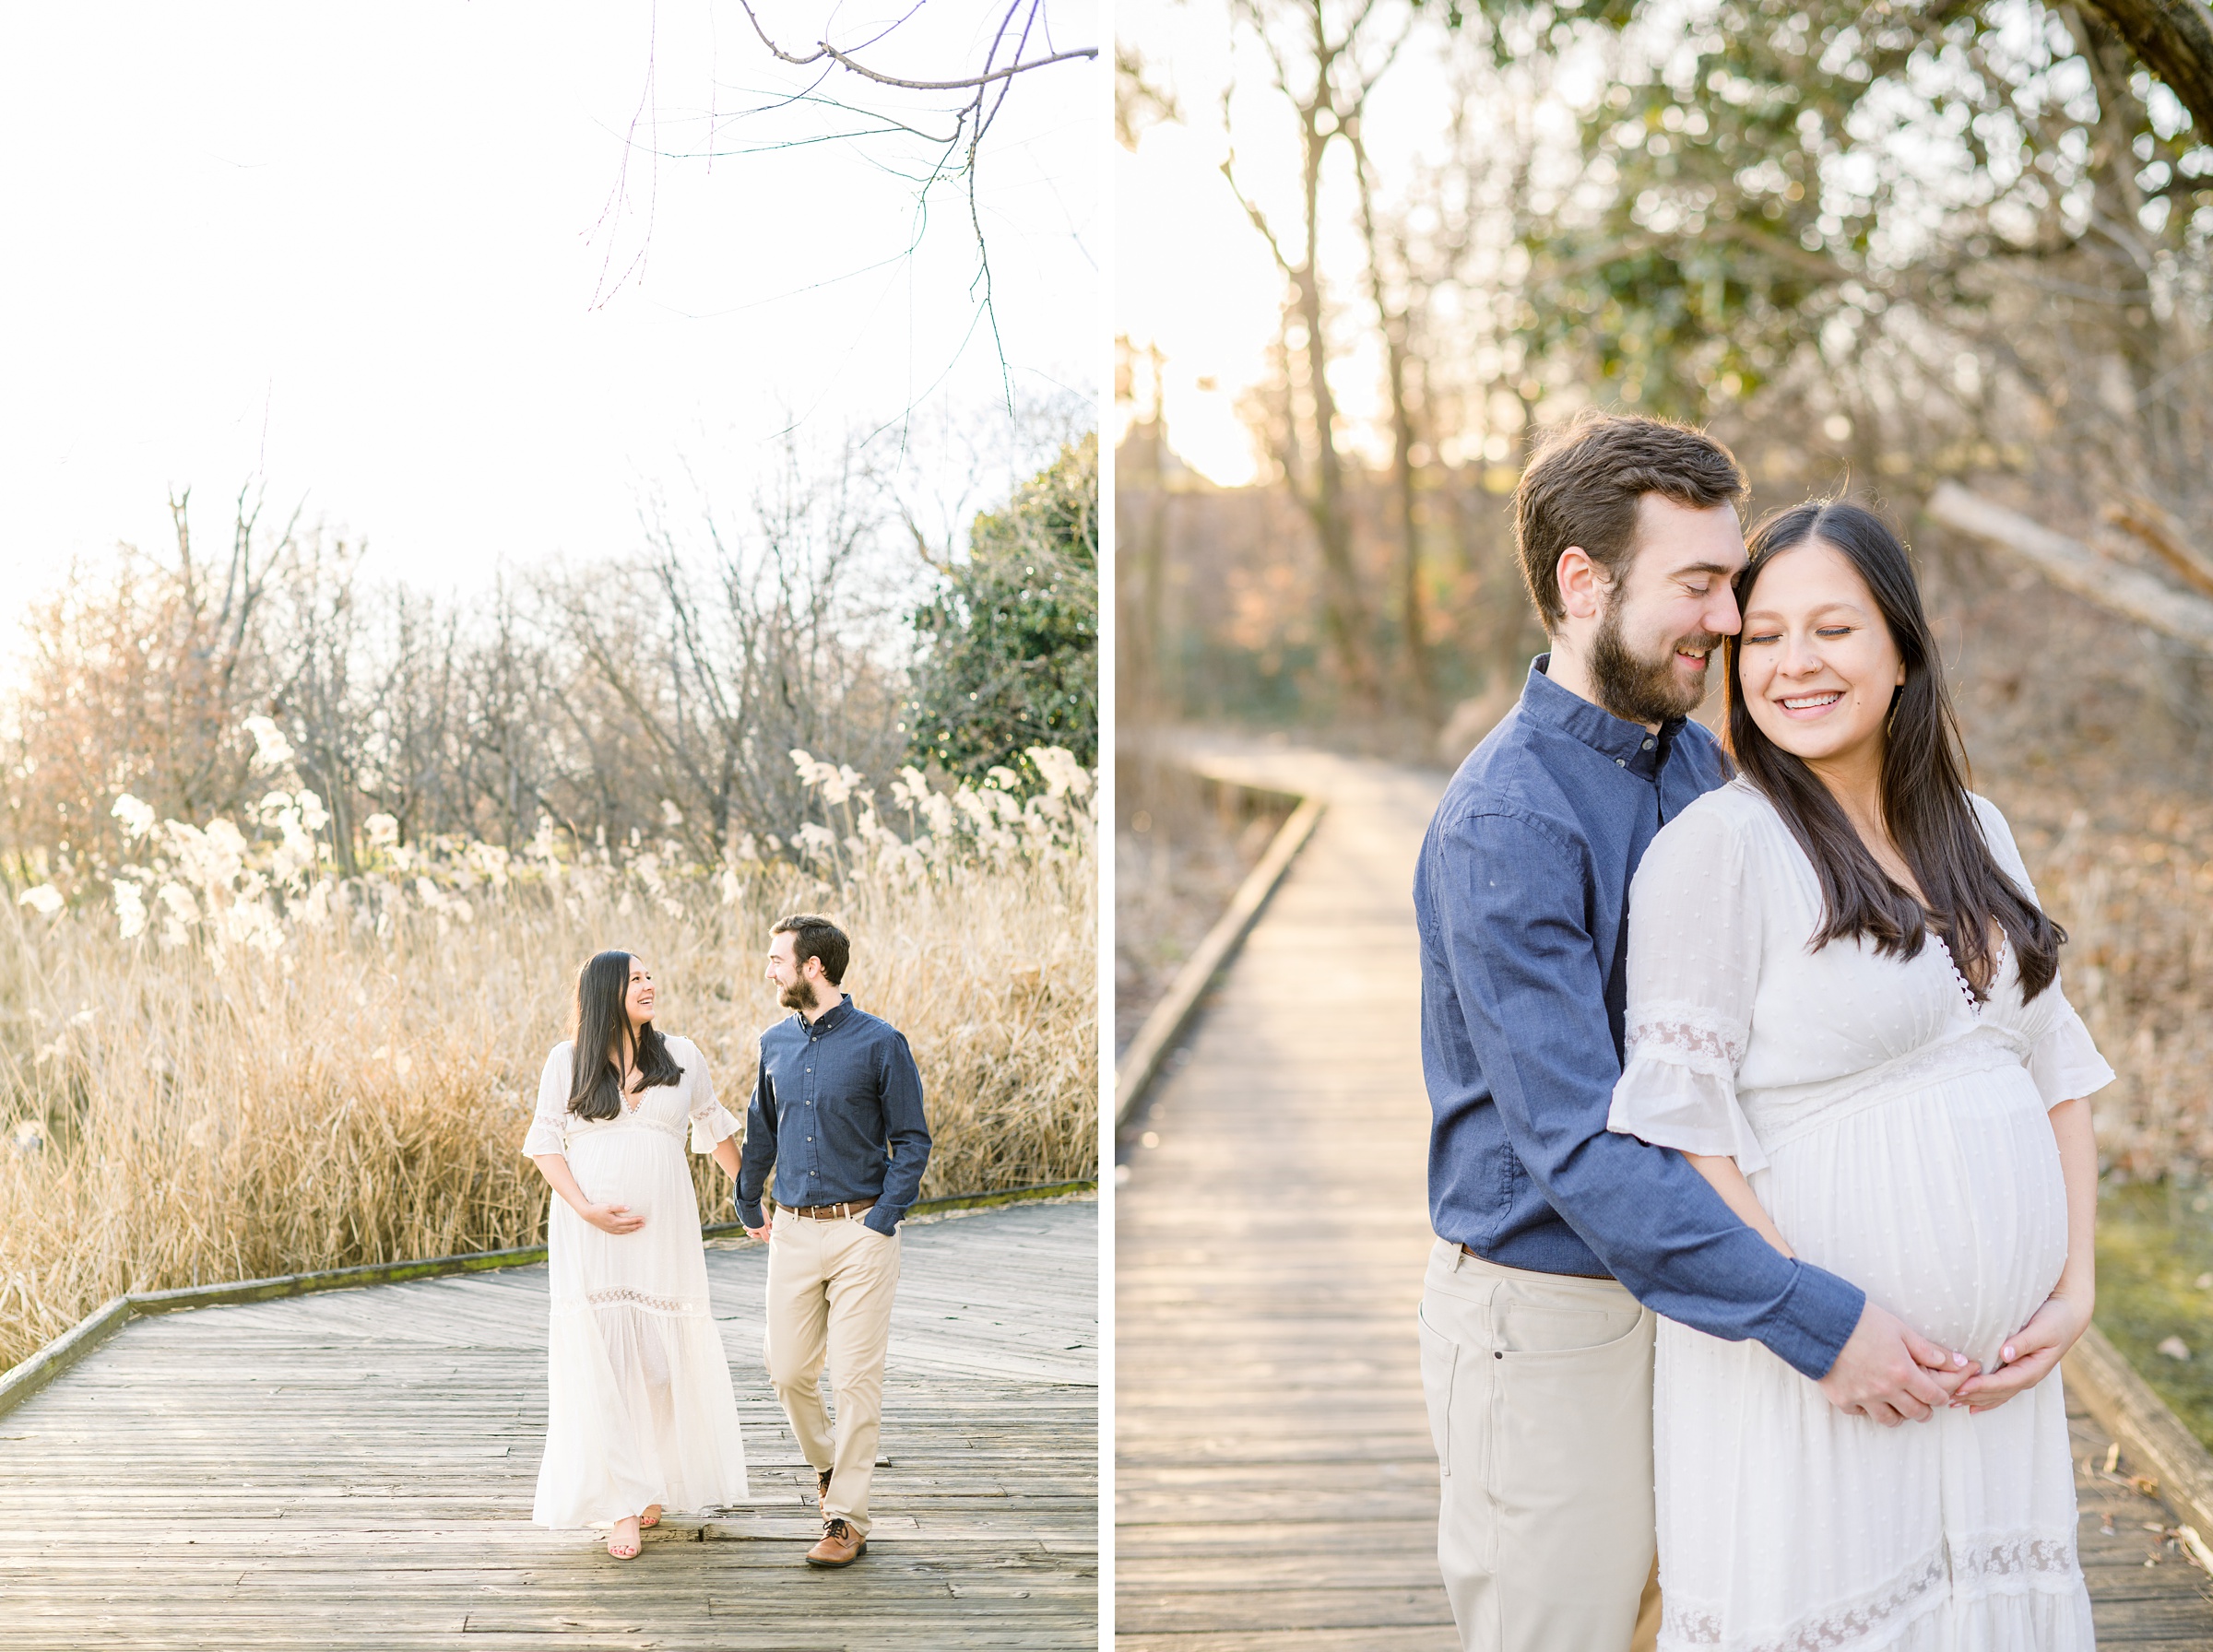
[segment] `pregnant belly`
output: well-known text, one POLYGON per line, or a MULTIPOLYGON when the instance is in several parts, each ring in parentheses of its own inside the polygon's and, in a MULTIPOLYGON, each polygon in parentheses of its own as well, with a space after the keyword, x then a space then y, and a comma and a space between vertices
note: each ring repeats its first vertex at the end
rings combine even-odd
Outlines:
POLYGON ((619 1204, 651 1221, 670 1210, 696 1221, 695 1206, 680 1142, 658 1133, 637 1129, 594 1132, 571 1141, 567 1155, 572 1173, 587 1199, 596 1204, 619 1204))
POLYGON ((1994 1366, 2002 1341, 2027 1321, 2057 1282, 2066 1254, 2066 1204, 2056 1144, 2041 1101, 2025 1069, 2012 1068, 1925 1084, 1784 1143, 1754 1187, 1797 1255, 1851 1281, 1928 1338, 1994 1366))

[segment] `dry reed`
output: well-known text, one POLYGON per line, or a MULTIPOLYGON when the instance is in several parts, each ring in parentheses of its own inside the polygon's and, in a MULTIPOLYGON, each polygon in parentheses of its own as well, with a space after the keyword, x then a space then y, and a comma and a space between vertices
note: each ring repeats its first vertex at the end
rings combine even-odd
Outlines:
POLYGON ((2070 932, 2062 958, 2063 985, 2119 1078, 2094 1100, 2101 1162, 2124 1178, 2196 1180, 2213 1162, 2213 1115, 2206 1103, 2207 1074, 2213 1073, 2213 807, 2149 794, 2100 797, 2098 814, 2070 805, 2064 795, 2022 789, 2004 799, 2043 904, 2070 932))
MULTIPOLYGON (((116 1293, 530 1244, 542 1239, 548 1192, 520 1147, 545 1054, 566 1033, 575 969, 596 950, 621 945, 649 960, 662 994, 657 1023, 700 1044, 723 1101, 741 1115, 753 1079, 758 1032, 783 1014, 761 974, 771 922, 783 911, 834 913, 855 939, 847 990, 908 1034, 923 1074, 935 1141, 925 1196, 1091 1176, 1096 1166, 1095 875, 1089 809, 1074 798, 1041 853, 1005 797, 928 810, 937 826, 964 828, 967 850, 925 860, 864 815, 840 843, 818 826, 794 843, 799 859, 677 875, 646 853, 584 867, 508 866, 478 844, 415 859, 386 844, 382 875, 325 891, 318 926, 296 875, 279 927, 257 929, 254 861, 231 870, 228 909, 202 893, 194 925, 160 934, 176 910, 157 865, 136 895, 155 922, 133 938, 106 903, 10 903, 0 925, 0 1369, 116 1293)), ((728 1219, 728 1179, 705 1158, 693 1161, 704 1220, 728 1219)))

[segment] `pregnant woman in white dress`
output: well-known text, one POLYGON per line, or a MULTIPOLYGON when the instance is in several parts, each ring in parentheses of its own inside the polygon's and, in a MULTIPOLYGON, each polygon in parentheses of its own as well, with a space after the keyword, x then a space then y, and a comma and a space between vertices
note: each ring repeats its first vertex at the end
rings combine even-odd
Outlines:
POLYGON ((601 951, 578 973, 575 1036, 550 1053, 526 1147, 555 1192, 549 1222, 550 1303, 548 1434, 532 1517, 551 1528, 609 1525, 609 1552, 621 1560, 638 1555, 641 1528, 656 1525, 665 1507, 698 1511, 747 1498, 742 1439, 726 1357, 711 1315, 699 1218, 683 1148, 713 1155, 734 1180, 739 1167, 736 1119, 716 1102, 704 1056, 691 1040, 660 1034, 651 1024, 655 987, 644 962, 622 950, 601 951))
POLYGON ((1981 1365, 1929 1421, 1844 1413, 1758 1343, 1722 1341, 1663 1319, 1659 1328, 1654 1409, 1663 1647, 1757 1652, 2059 1652, 2093 1646, 2089 1606, 2076 1555, 2076 1504, 2057 1361, 2089 1322, 2096 1171, 2088 1096, 2113 1077, 2061 991, 2055 967, 2064 935, 2042 913, 2005 820, 1970 793, 1936 653, 1905 550, 1879 518, 1851 505, 1811 503, 1757 528, 1737 587, 1745 625, 1728 650, 1729 737, 1739 776, 1686 809, 1657 836, 1632 884, 1625 1062, 1610 1127, 1683 1151, 1771 1244, 1851 1280, 1923 1334, 1981 1365))

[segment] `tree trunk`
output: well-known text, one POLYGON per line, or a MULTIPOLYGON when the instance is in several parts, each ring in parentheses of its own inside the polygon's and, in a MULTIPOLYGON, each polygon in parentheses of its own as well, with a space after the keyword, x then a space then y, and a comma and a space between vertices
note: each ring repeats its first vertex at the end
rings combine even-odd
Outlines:
POLYGON ((1423 724, 1435 728, 1438 719, 1420 584, 1420 542, 1411 452, 1414 431, 1406 384, 1408 326, 1404 309, 1394 311, 1388 302, 1379 257, 1380 249, 1364 143, 1355 125, 1348 135, 1354 151, 1363 234, 1367 256, 1371 301, 1386 348, 1387 381, 1393 429, 1392 481, 1402 531, 1397 577, 1406 682, 1411 708, 1423 724))
POLYGON ((2148 70, 2168 87, 2191 113, 2201 140, 2213 142, 2213 9, 2202 0, 2082 0, 2086 7, 2108 23, 2148 70))

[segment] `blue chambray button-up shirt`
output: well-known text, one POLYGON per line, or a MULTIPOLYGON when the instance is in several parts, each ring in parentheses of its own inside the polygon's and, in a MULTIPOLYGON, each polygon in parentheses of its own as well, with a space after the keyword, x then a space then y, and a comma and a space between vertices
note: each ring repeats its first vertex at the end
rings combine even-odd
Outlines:
POLYGON ((1461 765, 1434 817, 1421 850, 1414 892, 1422 950, 1422 1045, 1433 1115, 1428 1179, 1434 1231, 1498 1264, 1538 1272, 1615 1278, 1651 1309, 1719 1338, 1758 1340, 1808 1377, 1825 1376, 1855 1326, 1865 1301, 1859 1289, 1809 1264, 1783 1257, 1739 1220, 1682 1156, 1605 1127, 1623 1051, 1629 888, 1641 856, 1663 823, 1726 778, 1725 761, 1710 732, 1679 718, 1651 733, 1550 682, 1539 655, 1516 707, 1461 765))
POLYGON ((846 998, 811 1023, 797 1013, 762 1034, 759 1075, 749 1104, 735 1201, 740 1218, 749 1228, 763 1225, 762 1198, 775 1165, 774 1197, 780 1207, 811 1207, 874 1198, 878 1203, 860 1219, 877 1232, 891 1234, 916 1198, 931 1147, 918 1071, 904 1034, 846 998))

